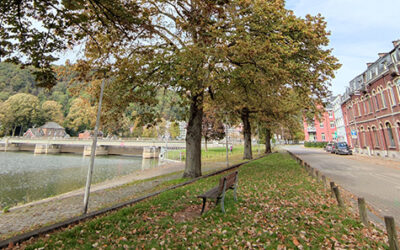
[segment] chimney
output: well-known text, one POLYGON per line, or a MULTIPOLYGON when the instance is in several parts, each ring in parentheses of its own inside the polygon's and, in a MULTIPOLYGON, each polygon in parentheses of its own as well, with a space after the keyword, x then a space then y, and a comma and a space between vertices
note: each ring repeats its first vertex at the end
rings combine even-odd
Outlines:
POLYGON ((394 47, 398 47, 396 46, 400 45, 400 39, 397 40, 393 41, 392 42, 394 47))
POLYGON ((379 58, 381 58, 387 55, 387 53, 378 53, 379 58))
POLYGON ((368 63, 367 62, 367 67, 369 67, 375 63, 370 63, 372 62, 368 63))

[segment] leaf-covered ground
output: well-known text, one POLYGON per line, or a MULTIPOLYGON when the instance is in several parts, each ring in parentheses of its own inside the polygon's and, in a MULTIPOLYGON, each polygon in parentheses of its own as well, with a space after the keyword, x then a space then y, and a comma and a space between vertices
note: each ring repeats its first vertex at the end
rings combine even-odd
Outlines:
POLYGON ((242 166, 239 170, 238 202, 234 202, 232 190, 228 192, 225 201, 226 214, 222 213, 219 206, 215 207, 215 203, 210 203, 205 213, 200 218, 201 199, 195 197, 216 185, 220 176, 211 177, 181 188, 169 191, 151 199, 61 231, 24 243, 21 247, 30 249, 41 248, 109 248, 172 248, 269 248, 273 249, 312 248, 387 248, 384 233, 373 227, 365 228, 351 212, 338 208, 335 201, 324 190, 322 185, 308 177, 303 169, 286 154, 274 154, 242 166))

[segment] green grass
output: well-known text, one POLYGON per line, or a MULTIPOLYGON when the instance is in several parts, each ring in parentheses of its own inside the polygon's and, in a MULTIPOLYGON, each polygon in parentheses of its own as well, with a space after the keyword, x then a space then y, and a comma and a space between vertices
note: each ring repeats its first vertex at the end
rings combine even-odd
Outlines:
POLYGON ((324 192, 322 186, 307 176, 297 163, 286 154, 272 154, 266 157, 242 166, 239 170, 238 202, 234 202, 233 192, 229 191, 225 199, 225 215, 214 204, 200 218, 201 200, 195 197, 216 185, 220 176, 211 177, 181 188, 169 191, 137 204, 108 214, 39 239, 31 240, 26 247, 30 249, 41 248, 64 248, 68 249, 100 247, 109 249, 120 248, 170 248, 174 249, 199 248, 221 248, 225 246, 236 248, 245 248, 257 247, 275 249, 279 247, 295 248, 300 245, 306 248, 387 248, 382 239, 384 233, 374 228, 364 228, 351 212, 339 208, 329 194, 324 192), (184 214, 188 215, 186 221, 177 220, 184 214))
MULTIPOLYGON (((224 161, 226 157, 226 148, 224 147, 209 147, 207 151, 203 148, 201 153, 202 155, 202 160, 209 161, 224 161)), ((185 160, 185 156, 186 152, 185 150, 171 150, 173 151, 168 151, 168 159, 175 160, 185 160)), ((237 158, 243 156, 244 149, 244 145, 235 145, 233 148, 232 153, 229 149, 229 157, 237 158)), ((264 152, 264 146, 262 145, 252 145, 252 150, 255 157, 260 151, 260 154, 264 152)))

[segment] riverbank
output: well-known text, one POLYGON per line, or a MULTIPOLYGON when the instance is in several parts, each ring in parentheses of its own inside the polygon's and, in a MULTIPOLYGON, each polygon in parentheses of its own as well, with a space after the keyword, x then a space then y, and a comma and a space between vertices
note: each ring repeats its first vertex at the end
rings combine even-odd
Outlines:
MULTIPOLYGON (((167 162, 166 164, 154 169, 148 169, 135 173, 97 184, 92 186, 89 207, 89 212, 94 211, 136 198, 155 191, 160 190, 179 181, 183 181, 181 178, 184 167, 184 162, 175 161, 167 162)), ((67 219, 81 214, 83 205, 83 188, 64 194, 37 201, 11 208, 9 213, 0 213, 0 241, 15 235, 19 234, 67 219)), ((204 160, 202 169, 203 173, 218 170, 226 167, 226 162, 222 161, 218 158, 204 160)), ((239 151, 230 156, 230 163, 235 164, 243 161, 242 156, 242 152, 239 151)))
POLYGON ((382 249, 387 248, 387 241, 384 233, 374 226, 364 227, 349 209, 342 209, 337 206, 336 202, 320 183, 309 177, 305 171, 287 154, 273 154, 242 166, 239 170, 238 202, 234 202, 233 192, 228 192, 225 199, 226 214, 221 213, 219 206, 215 208, 211 201, 207 207, 205 214, 200 216, 202 202, 197 196, 215 185, 222 175, 207 178, 180 188, 168 191, 139 203, 59 231, 24 243, 18 247, 30 249, 41 248, 73 249, 82 248, 164 248, 222 248, 226 247, 239 248, 265 248, 276 249, 297 248, 301 249, 308 248, 365 248, 382 249))

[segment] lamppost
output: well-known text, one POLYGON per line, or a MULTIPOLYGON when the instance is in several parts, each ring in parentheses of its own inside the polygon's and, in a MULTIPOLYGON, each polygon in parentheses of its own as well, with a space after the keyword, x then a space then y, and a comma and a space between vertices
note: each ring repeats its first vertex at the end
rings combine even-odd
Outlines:
POLYGON ((83 214, 86 214, 88 209, 88 205, 90 192, 90 188, 92 177, 94 165, 95 153, 97 145, 97 139, 100 120, 101 110, 102 101, 105 84, 105 78, 103 78, 101 86, 99 101, 95 128, 94 132, 94 136, 91 148, 91 154, 90 163, 88 171, 85 190, 84 201, 84 205, 83 214))

